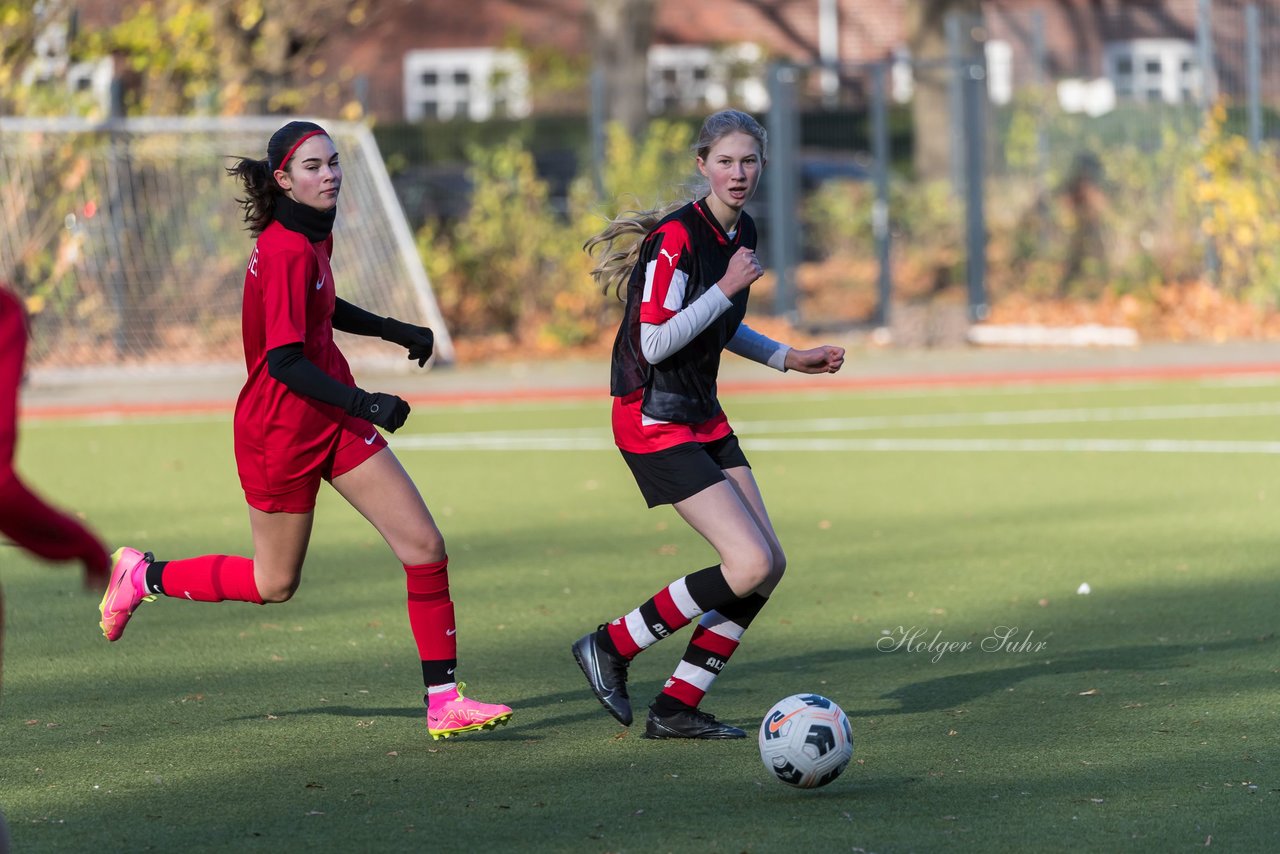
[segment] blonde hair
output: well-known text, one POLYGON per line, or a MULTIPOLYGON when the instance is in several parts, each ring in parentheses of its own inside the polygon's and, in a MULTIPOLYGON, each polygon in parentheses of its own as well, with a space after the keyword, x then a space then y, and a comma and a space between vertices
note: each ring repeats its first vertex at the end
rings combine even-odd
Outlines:
MULTIPOLYGON (((614 218, 610 219, 602 231, 585 242, 583 248, 588 254, 596 255, 598 250, 599 259, 590 273, 606 295, 612 290, 620 300, 625 299, 625 285, 638 259, 641 245, 644 239, 663 218, 687 204, 683 199, 662 207, 641 211, 626 211, 614 218)), ((716 143, 732 133, 744 133, 756 139, 763 158, 767 145, 767 134, 763 127, 749 114, 736 110, 723 110, 709 116, 704 122, 692 149, 697 157, 705 160, 716 143)), ((694 192, 695 197, 706 192, 705 186, 699 186, 694 192)))

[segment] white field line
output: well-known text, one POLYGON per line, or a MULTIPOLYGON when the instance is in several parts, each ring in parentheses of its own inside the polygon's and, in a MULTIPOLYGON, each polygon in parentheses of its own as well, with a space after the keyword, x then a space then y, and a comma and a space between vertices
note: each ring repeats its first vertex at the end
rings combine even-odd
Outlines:
MULTIPOLYGON (((1280 441, 1239 441, 1140 439, 909 439, 896 438, 868 439, 813 438, 780 439, 759 438, 751 440, 750 451, 829 452, 902 452, 969 453, 1015 452, 1028 453, 1152 453, 1280 455, 1280 441)), ((391 444, 395 451, 589 451, 614 450, 614 443, 605 437, 587 438, 522 437, 510 434, 479 436, 410 436, 392 439, 391 444)))
POLYGON ((840 432, 900 428, 927 428, 965 426, 993 426, 1080 423, 1112 423, 1142 421, 1171 421, 1280 415, 1280 401, 1263 403, 1163 405, 1124 407, 1024 410, 964 413, 946 413, 795 420, 750 421, 735 425, 735 431, 741 434, 812 432, 840 432))
MULTIPOLYGON (((1280 415, 1280 402, 1166 405, 1129 407, 1020 410, 967 413, 944 413, 793 420, 733 420, 736 432, 743 435, 777 432, 839 432, 901 428, 929 428, 955 426, 988 426, 1068 423, 1111 423, 1129 421, 1183 420, 1280 415)), ((105 426, 216 422, 230 420, 229 413, 182 413, 142 416, 114 413, 105 413, 63 422, 70 426, 105 426)), ((602 434, 598 428, 541 429, 476 435, 535 437, 595 436, 602 434)), ((462 407, 461 411, 510 410, 511 405, 489 407, 462 407)), ((539 410, 577 408, 570 403, 535 407, 539 410)), ((454 443, 471 434, 439 434, 454 443)))
MULTIPOLYGON (((1016 439, 887 438, 867 439, 843 438, 766 438, 761 434, 839 432, 967 426, 990 426, 1169 421, 1220 418, 1247 418, 1280 415, 1280 402, 1230 404, 1178 405, 957 413, 759 421, 735 421, 736 431, 755 436, 749 446, 754 450, 886 452, 1071 452, 1280 454, 1280 442, 1143 439, 1016 439)), ((390 440, 396 450, 443 451, 447 450, 556 451, 612 450, 614 445, 607 432, 598 428, 580 428, 400 436, 390 440)))
POLYGON ((882 439, 754 439, 749 446, 752 451, 879 452, 982 453, 987 452, 1054 453, 1144 453, 1280 455, 1280 442, 1146 439, 908 439, 886 438, 882 439))

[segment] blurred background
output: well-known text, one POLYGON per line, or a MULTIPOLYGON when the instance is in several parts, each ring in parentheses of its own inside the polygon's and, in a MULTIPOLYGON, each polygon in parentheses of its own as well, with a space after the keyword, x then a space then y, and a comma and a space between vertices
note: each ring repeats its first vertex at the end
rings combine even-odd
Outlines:
POLYGON ((769 166, 751 211, 759 223, 767 276, 753 288, 753 325, 776 336, 845 334, 874 346, 910 348, 1064 341, 1131 346, 1138 342, 1262 340, 1280 336, 1280 176, 1274 154, 1280 123, 1280 10, 1276 2, 1061 0, 699 0, 209 0, 0 0, 0 277, 25 297, 35 319, 31 362, 37 369, 239 361, 239 288, 250 245, 224 168, 230 155, 263 157, 269 133, 291 117, 323 121, 340 144, 346 173, 335 260, 341 294, 378 312, 427 318, 441 334, 441 362, 513 353, 606 353, 619 316, 619 304, 594 286, 581 244, 613 216, 687 197, 695 175, 690 146, 703 117, 726 106, 753 112, 770 132, 769 166), (1076 339, 1045 337, 1055 330, 1088 330, 1076 339))

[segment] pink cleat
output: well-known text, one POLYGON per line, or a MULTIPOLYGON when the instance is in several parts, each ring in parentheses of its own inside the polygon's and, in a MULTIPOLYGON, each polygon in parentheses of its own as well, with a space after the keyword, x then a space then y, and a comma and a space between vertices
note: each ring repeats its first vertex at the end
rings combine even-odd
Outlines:
POLYGON ((107 588, 100 605, 101 617, 100 627, 108 641, 114 641, 120 638, 129 619, 142 601, 154 601, 156 595, 148 594, 145 588, 145 569, 155 560, 151 552, 143 553, 131 548, 122 547, 113 554, 107 588))
POLYGON ((512 715, 512 710, 505 705, 482 703, 463 696, 464 683, 459 683, 456 693, 447 700, 448 695, 439 695, 435 698, 428 696, 427 701, 428 705, 427 718, 429 732, 433 739, 447 738, 458 734, 492 728, 506 724, 512 715))

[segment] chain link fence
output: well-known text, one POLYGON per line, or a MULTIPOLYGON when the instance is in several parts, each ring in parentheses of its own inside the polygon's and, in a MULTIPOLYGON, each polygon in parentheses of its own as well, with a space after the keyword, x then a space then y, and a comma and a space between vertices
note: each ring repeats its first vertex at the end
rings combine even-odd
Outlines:
POLYGON ((948 22, 948 56, 924 60, 903 54, 876 64, 832 68, 781 66, 772 69, 770 127, 773 143, 768 205, 771 262, 780 275, 776 309, 802 324, 886 324, 914 344, 955 338, 1005 300, 1096 299, 1151 292, 1162 285, 1205 280, 1224 293, 1273 304, 1280 300, 1280 273, 1273 222, 1280 213, 1280 177, 1272 160, 1280 126, 1280 13, 1277 4, 1177 0, 1156 5, 1117 4, 1103 11, 1046 3, 991 10, 984 19, 955 16, 948 22), (923 146, 946 160, 930 169, 912 151, 923 146), (846 164, 814 181, 823 158, 846 164), (826 83, 834 72, 841 83, 834 94, 826 83), (920 104, 932 80, 934 101, 920 104), (893 128, 911 128, 905 141, 893 128))

